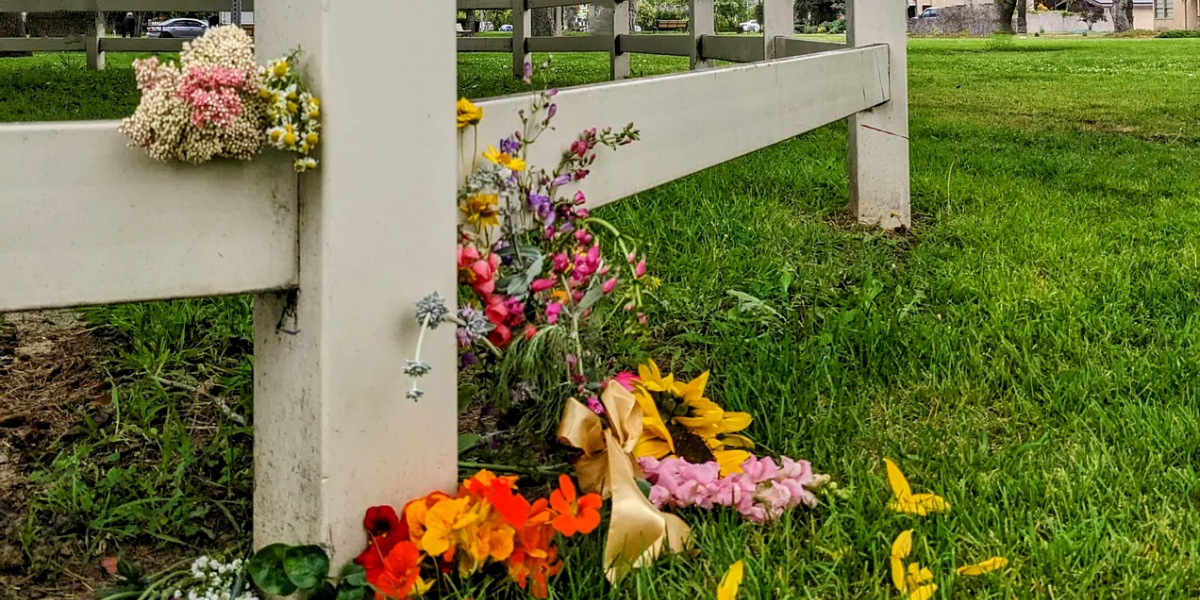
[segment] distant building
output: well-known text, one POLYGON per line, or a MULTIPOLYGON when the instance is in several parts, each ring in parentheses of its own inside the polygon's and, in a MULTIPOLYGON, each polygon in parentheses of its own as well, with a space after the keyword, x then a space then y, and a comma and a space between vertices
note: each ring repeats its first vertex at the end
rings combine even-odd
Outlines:
MULTIPOLYGON (((1196 29, 1200 27, 1200 0, 1133 0, 1134 10, 1134 28, 1147 30, 1196 29)), ((909 14, 914 17, 928 8, 940 8, 958 6, 978 7, 994 4, 993 0, 909 0, 909 14)), ((1030 15, 1036 6, 1042 5, 1054 10, 1065 10, 1066 0, 1027 0, 1030 15)), ((1097 26, 1097 30, 1111 30, 1113 0, 1082 0, 1105 9, 1109 20, 1107 26, 1097 26)))

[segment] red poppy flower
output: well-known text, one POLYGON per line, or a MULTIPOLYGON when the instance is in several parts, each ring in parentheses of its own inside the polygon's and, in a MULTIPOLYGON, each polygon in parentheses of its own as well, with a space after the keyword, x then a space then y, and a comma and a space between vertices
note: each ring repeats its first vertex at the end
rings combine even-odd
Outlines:
POLYGON ((600 523, 600 516, 599 511, 602 501, 599 495, 594 493, 585 495, 577 498, 576 488, 570 478, 565 474, 560 476, 560 489, 553 491, 550 498, 550 505, 557 514, 552 522, 553 528, 569 538, 577 533, 587 534, 596 529, 600 523))

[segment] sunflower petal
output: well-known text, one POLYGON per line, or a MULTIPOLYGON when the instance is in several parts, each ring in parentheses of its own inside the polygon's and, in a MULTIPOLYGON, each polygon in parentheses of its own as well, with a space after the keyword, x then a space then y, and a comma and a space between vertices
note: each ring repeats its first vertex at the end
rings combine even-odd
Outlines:
POLYGON ((894 462, 886 458, 884 460, 886 467, 887 477, 895 498, 902 501, 912 494, 911 488, 904 474, 894 462))
POLYGON ((749 426, 752 421, 752 417, 749 413, 743 412, 724 412, 722 422, 722 432, 731 433, 743 430, 749 426))
POLYGON ((749 452, 741 450, 719 450, 712 453, 720 466, 720 476, 725 477, 731 474, 739 473, 743 473, 742 464, 750 456, 749 452))
POLYGON ((910 594, 907 600, 929 600, 939 587, 935 584, 929 584, 916 589, 910 594))
POLYGON ((900 533, 892 544, 891 551, 891 556, 900 559, 904 559, 911 553, 912 547, 912 538, 913 530, 907 530, 900 533))
POLYGON ((897 590, 903 593, 907 591, 907 584, 902 560, 893 554, 890 558, 890 564, 892 581, 897 590))
POLYGON ((976 564, 959 567, 956 571, 958 575, 969 576, 978 576, 1007 566, 1008 560, 1003 557, 992 557, 976 564))
POLYGON ((933 579, 933 575, 929 568, 923 568, 917 563, 913 563, 909 565, 908 573, 906 576, 906 584, 910 589, 914 589, 920 586, 920 585, 933 579))
POLYGON ((755 446, 754 442, 748 437, 738 434, 725 434, 720 437, 720 441, 728 448, 754 448, 755 446))

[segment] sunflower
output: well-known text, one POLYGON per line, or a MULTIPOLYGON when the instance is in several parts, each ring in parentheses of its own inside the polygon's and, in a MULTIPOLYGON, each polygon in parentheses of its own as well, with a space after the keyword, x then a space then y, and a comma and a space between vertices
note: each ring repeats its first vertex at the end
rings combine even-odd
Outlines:
POLYGON ((704 395, 709 373, 705 372, 687 383, 676 381, 670 373, 664 377, 652 359, 648 364, 639 366, 639 380, 635 381, 634 393, 643 413, 643 431, 633 451, 636 457, 648 456, 658 459, 669 456, 677 456, 696 464, 713 461, 719 462, 722 476, 741 471, 741 465, 750 455, 744 448, 753 448, 753 442, 747 437, 738 433, 750 425, 751 417, 748 413, 726 411, 704 395))

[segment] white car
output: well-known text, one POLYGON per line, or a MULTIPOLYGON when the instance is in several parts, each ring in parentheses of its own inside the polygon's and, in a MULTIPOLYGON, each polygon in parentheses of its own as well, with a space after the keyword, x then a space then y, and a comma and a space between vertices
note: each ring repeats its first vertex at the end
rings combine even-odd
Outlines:
POLYGON ((756 33, 760 32, 760 26, 757 20, 751 20, 739 24, 739 30, 744 33, 756 33))

